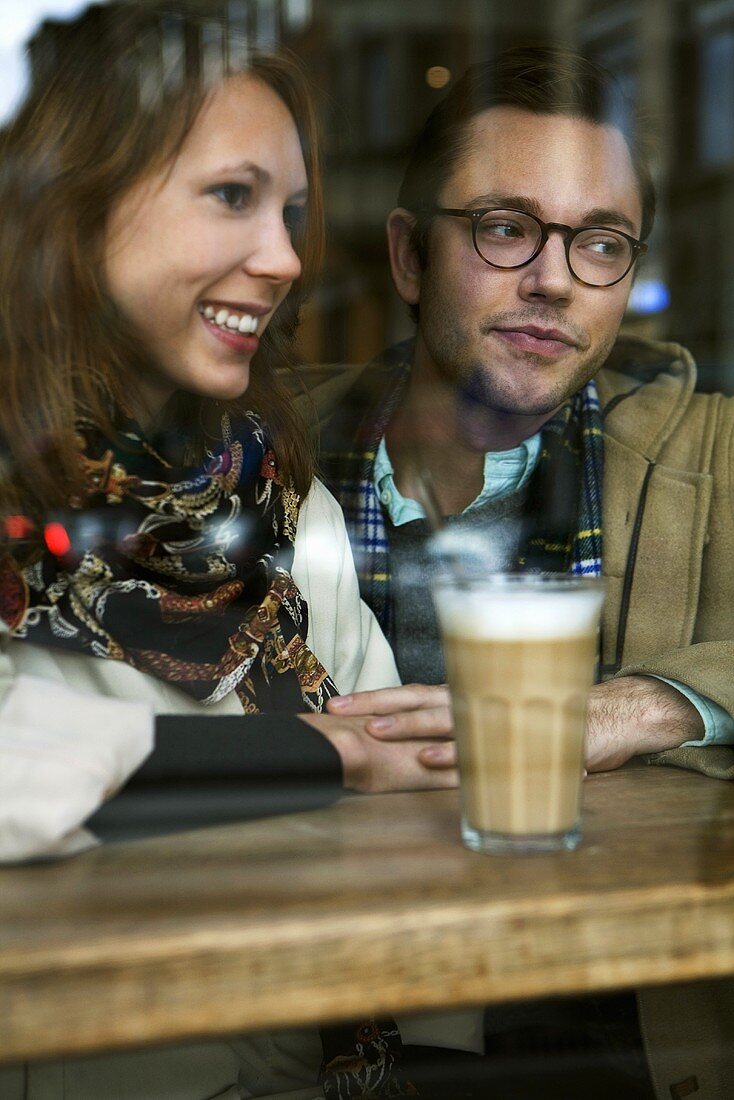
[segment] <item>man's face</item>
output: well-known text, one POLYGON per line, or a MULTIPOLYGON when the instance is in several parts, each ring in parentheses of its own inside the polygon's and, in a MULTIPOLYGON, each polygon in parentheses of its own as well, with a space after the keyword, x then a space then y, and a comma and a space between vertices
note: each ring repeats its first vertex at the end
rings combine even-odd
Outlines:
MULTIPOLYGON (((552 231, 543 251, 528 266, 503 271, 487 265, 473 248, 469 220, 438 215, 431 224, 427 269, 420 274, 417 296, 420 306, 418 354, 426 354, 444 380, 454 382, 499 413, 534 416, 552 412, 594 375, 608 357, 621 323, 631 285, 632 271, 620 283, 608 288, 589 287, 576 281, 567 267, 562 234, 552 231)), ((508 208, 524 210, 549 223, 606 225, 639 237, 642 205, 629 151, 621 133, 613 128, 563 116, 537 115, 517 108, 499 107, 482 112, 471 125, 467 150, 438 198, 438 206, 457 208, 508 208)))

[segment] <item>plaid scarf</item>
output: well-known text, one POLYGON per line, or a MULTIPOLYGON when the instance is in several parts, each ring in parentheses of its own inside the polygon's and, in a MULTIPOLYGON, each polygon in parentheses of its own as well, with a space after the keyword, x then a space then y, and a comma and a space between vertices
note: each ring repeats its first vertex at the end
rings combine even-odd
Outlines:
MULTIPOLYGON (((601 412, 595 385, 592 379, 543 427, 541 452, 528 489, 516 566, 517 570, 570 572, 588 575, 600 575, 602 554, 601 497, 603 462, 603 436, 601 412)), ((344 510, 363 599, 373 610, 386 636, 391 637, 393 624, 388 541, 384 514, 374 486, 373 469, 378 446, 407 386, 414 345, 412 339, 392 347, 371 363, 363 372, 322 433, 322 475, 344 510)))
POLYGON ((17 641, 123 662, 177 687, 207 706, 235 691, 246 714, 266 710, 320 710, 337 688, 307 645, 308 609, 290 573, 300 498, 279 478, 276 459, 263 423, 252 413, 232 428, 227 417, 223 423, 223 442, 198 469, 179 466, 172 457, 182 442, 174 433, 150 443, 131 420, 125 424, 121 443, 105 438, 90 422, 77 425, 85 493, 57 515, 55 524, 46 526, 46 550, 30 565, 19 565, 24 547, 18 543, 0 562, 0 615, 17 641), (48 536, 51 525, 62 538, 56 542, 48 536))
POLYGON ((408 380, 414 341, 409 340, 387 350, 364 370, 322 433, 321 444, 321 474, 343 509, 363 599, 373 611, 388 639, 392 634, 392 616, 388 543, 383 512, 374 486, 373 471, 377 448, 391 418, 401 399, 408 380))
POLYGON ((541 449, 536 468, 531 478, 524 508, 523 532, 516 562, 517 571, 546 572, 570 572, 577 575, 600 576, 602 569, 601 493, 603 470, 603 432, 600 406, 595 384, 592 379, 542 427, 541 449))

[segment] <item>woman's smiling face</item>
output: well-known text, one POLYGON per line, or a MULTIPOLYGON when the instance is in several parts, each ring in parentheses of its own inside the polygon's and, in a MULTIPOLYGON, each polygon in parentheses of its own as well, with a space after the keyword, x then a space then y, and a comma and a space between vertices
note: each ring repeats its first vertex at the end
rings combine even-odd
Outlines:
POLYGON ((144 419, 153 419, 173 393, 180 390, 223 401, 240 397, 248 387, 250 363, 263 332, 302 268, 291 234, 306 213, 307 175, 296 125, 287 107, 271 88, 255 76, 237 76, 227 81, 208 98, 175 160, 134 185, 113 207, 107 226, 105 245, 105 277, 113 300, 144 341, 156 366, 140 383, 144 419))

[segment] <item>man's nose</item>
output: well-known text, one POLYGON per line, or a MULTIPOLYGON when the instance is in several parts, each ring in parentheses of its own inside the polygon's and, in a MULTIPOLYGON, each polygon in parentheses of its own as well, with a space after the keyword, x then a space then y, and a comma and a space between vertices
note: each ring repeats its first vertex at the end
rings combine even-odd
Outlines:
POLYGON ((521 270, 520 296, 528 300, 543 299, 558 304, 571 300, 574 294, 575 282, 568 266, 564 238, 560 232, 551 231, 543 248, 530 264, 521 270))
MULTIPOLYGON (((249 275, 266 279, 275 284, 293 283, 300 275, 302 268, 301 261, 293 243, 290 232, 280 216, 266 218, 254 232, 254 236, 249 235, 246 246, 246 255, 242 267, 249 275)), ((251 233, 254 227, 249 226, 251 233)))

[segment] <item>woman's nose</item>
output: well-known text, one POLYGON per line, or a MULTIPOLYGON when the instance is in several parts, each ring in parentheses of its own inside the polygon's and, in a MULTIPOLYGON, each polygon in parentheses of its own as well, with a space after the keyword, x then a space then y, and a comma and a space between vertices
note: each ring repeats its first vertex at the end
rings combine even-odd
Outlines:
POLYGON ((262 227, 255 241, 250 241, 252 246, 243 264, 243 268, 250 274, 280 284, 293 282, 301 275, 302 264, 293 242, 289 229, 280 217, 269 219, 262 227))

